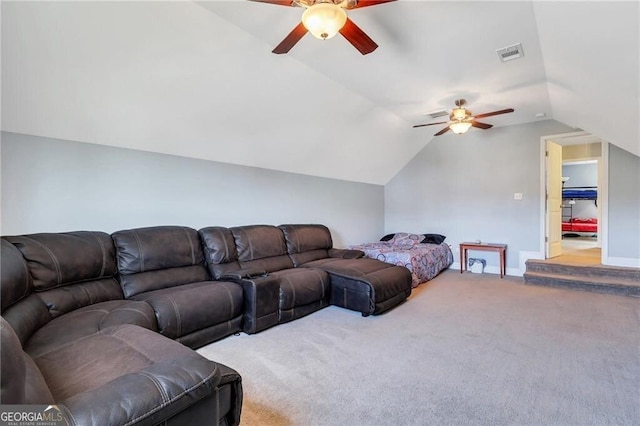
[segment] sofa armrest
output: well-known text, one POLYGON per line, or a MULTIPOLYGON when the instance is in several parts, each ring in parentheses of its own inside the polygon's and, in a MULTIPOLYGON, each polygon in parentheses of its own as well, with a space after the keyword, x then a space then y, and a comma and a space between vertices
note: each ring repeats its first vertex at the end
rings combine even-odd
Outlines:
POLYGON ((333 258, 352 259, 360 258, 364 257, 364 252, 360 250, 342 249, 338 249, 332 248, 328 250, 329 257, 333 258))
POLYGON ((264 269, 254 268, 247 268, 234 271, 226 272, 219 277, 219 280, 227 280, 237 282, 247 279, 254 279, 268 276, 268 273, 264 269))
POLYGON ((242 286, 244 302, 243 331, 248 334, 254 334, 279 323, 280 279, 274 275, 265 275, 257 278, 246 278, 237 282, 242 286))
POLYGON ((274 275, 269 275, 264 269, 252 268, 246 268, 238 270, 224 273, 218 279, 220 280, 231 281, 241 286, 243 291, 244 307, 242 326, 243 331, 248 334, 254 334, 279 323, 280 282, 280 278, 274 275))

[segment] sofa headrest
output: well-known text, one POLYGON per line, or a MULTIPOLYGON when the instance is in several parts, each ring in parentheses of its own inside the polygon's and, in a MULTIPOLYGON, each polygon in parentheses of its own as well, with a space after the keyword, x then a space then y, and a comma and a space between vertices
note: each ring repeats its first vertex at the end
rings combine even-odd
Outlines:
POLYGON ((101 232, 78 231, 66 233, 46 233, 7 237, 6 240, 16 246, 26 261, 36 291, 41 291, 85 281, 96 280, 113 277, 116 273, 115 252, 111 238, 108 234, 101 232))
POLYGON ((286 240, 287 248, 289 254, 295 254, 309 251, 325 249, 326 250, 331 249, 333 246, 331 234, 327 226, 316 224, 301 225, 280 225, 279 227, 283 232, 286 240))
POLYGON ((118 231, 111 235, 115 243, 117 252, 118 270, 120 274, 127 275, 158 270, 188 266, 200 265, 204 266, 204 257, 197 231, 191 228, 179 226, 159 226, 118 231))
POLYGON ((0 295, 1 311, 12 305, 30 294, 33 290, 33 283, 25 261, 20 251, 12 244, 2 237, 1 244, 0 259, 1 291, 0 295))
POLYGON ((267 225, 251 225, 231 228, 230 229, 235 239, 239 262, 246 262, 266 258, 287 255, 287 249, 283 233, 278 227, 267 225))
POLYGON ((204 245, 205 249, 207 263, 212 264, 222 264, 236 261, 238 258, 234 237, 230 229, 223 227, 209 227, 198 230, 198 232, 204 245))

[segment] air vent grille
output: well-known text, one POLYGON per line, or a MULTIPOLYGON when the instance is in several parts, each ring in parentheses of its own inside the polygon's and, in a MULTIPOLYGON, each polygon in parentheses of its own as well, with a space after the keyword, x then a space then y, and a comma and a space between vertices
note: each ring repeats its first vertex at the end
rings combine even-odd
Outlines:
POLYGON ((505 62, 521 58, 525 55, 524 54, 521 43, 512 45, 496 50, 498 56, 502 62, 505 62))
POLYGON ((425 115, 433 119, 450 115, 449 114, 449 112, 447 110, 444 109, 440 110, 439 110, 428 113, 425 115))

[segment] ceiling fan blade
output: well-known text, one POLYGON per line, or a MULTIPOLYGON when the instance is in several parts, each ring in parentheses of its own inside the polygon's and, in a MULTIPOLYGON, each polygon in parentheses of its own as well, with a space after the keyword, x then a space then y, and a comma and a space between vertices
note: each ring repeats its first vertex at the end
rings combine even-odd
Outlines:
POLYGON ((512 108, 508 108, 510 109, 507 109, 491 112, 477 115, 472 118, 481 118, 498 115, 508 113, 514 112, 514 109, 512 108))
POLYGON ((289 0, 249 0, 255 2, 267 3, 276 5, 287 6, 295 7, 297 6, 293 1, 289 0))
POLYGON ((472 126, 477 128, 484 129, 489 129, 493 127, 493 125, 479 122, 475 121, 472 121, 472 126))
POLYGON ((375 42, 354 23, 347 17, 347 21, 340 31, 341 34, 363 55, 373 52, 378 46, 375 42))
POLYGON ((302 22, 298 24, 272 52, 276 54, 283 54, 288 52, 308 31, 302 23, 302 22))
POLYGON ((423 127, 427 126, 443 124, 448 124, 448 122, 435 122, 437 123, 422 124, 418 125, 414 125, 413 128, 423 127))
POLYGON ((395 0, 358 0, 356 4, 354 6, 348 7, 346 8, 350 9, 361 8, 370 6, 374 6, 380 4, 397 1, 395 0))
POLYGON ((448 126, 446 127, 434 135, 435 136, 439 136, 449 131, 450 129, 450 127, 448 126))

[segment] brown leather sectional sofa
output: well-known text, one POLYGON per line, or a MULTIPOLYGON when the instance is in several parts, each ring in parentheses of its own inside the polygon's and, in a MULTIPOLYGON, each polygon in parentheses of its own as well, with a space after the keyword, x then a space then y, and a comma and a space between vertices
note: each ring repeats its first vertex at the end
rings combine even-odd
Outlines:
POLYGON ((1 404, 60 404, 72 424, 238 424, 242 405, 241 377, 229 367, 207 360, 192 350, 242 330, 250 334, 303 316, 332 304, 359 311, 365 316, 381 313, 403 302, 411 293, 411 275, 407 269, 364 258, 359 251, 333 249, 330 231, 322 225, 259 225, 230 228, 210 227, 197 231, 186 227, 168 226, 117 231, 111 235, 100 232, 51 233, 1 237, 1 404))

